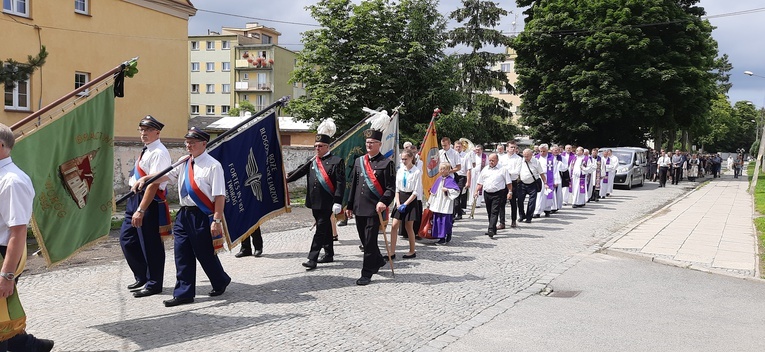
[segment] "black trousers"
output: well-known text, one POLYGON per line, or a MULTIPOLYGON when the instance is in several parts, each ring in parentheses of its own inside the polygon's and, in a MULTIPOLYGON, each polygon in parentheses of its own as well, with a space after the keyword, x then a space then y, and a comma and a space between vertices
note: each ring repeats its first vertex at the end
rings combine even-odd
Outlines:
POLYGON ((249 248, 252 243, 252 245, 254 250, 261 250, 262 252, 263 246, 263 239, 261 229, 260 227, 254 231, 252 235, 243 240, 242 240, 241 244, 242 248, 249 248))
MULTIPOLYGON (((466 207, 467 195, 467 191, 464 195, 462 193, 455 199, 455 203, 453 213, 454 216, 460 215, 464 215, 464 210, 466 207)), ((461 176, 454 173, 454 180, 458 185, 461 193, 466 186, 466 176, 461 176)))
POLYGON ((669 168, 665 166, 663 166, 659 168, 659 179, 660 187, 665 187, 669 168))
POLYGON ((495 192, 488 192, 484 191, 483 194, 489 220, 489 226, 488 231, 492 233, 496 233, 497 229, 497 223, 500 213, 500 208, 503 207, 503 199, 506 199, 507 193, 507 189, 505 189, 495 192))
POLYGON ((316 261, 322 248, 325 248, 325 254, 330 257, 334 257, 331 219, 332 209, 312 209, 312 213, 316 223, 316 230, 312 242, 308 256, 308 260, 316 261))
POLYGON ((673 167, 673 173, 672 184, 678 184, 682 176, 682 167, 673 167))
POLYGON ((364 277, 371 278, 373 274, 377 273, 380 267, 385 264, 385 262, 378 246, 378 239, 380 224, 379 220, 377 216, 369 217, 356 215, 356 225, 360 240, 364 248, 363 263, 361 276, 364 277))
POLYGON ((162 290, 165 264, 165 249, 159 231, 159 207, 157 201, 151 201, 144 214, 142 226, 138 228, 132 226, 132 217, 139 205, 144 194, 140 193, 129 198, 126 207, 125 215, 120 232, 120 243, 123 253, 136 281, 146 282, 146 289, 153 290, 162 290))
POLYGON ((519 211, 523 209, 524 201, 527 195, 529 197, 527 206, 525 212, 521 211, 521 220, 531 221, 536 205, 537 192, 536 185, 533 183, 526 184, 521 181, 520 186, 521 190, 517 200, 517 206, 519 207, 519 211))
MULTIPOLYGON (((512 184, 512 197, 510 201, 511 209, 511 220, 515 222, 518 218, 518 214, 519 208, 518 203, 518 199, 521 192, 520 181, 514 181, 512 184)), ((500 220, 504 219, 504 217, 501 217, 500 220)), ((501 221, 501 223, 505 223, 503 222, 501 221)))

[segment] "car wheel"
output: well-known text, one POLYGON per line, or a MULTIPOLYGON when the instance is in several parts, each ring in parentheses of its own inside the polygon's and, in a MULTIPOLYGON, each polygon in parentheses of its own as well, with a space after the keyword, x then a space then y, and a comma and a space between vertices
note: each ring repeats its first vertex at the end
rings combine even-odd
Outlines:
POLYGON ((639 186, 642 187, 644 186, 645 178, 641 178, 639 186))
POLYGON ((633 179, 631 175, 630 175, 629 179, 627 183, 627 189, 630 190, 632 189, 632 181, 633 179))

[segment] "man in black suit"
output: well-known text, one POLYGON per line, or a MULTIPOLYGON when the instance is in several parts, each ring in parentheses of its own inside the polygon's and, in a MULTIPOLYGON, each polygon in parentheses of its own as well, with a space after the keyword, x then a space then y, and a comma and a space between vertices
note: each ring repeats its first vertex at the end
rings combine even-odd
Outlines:
POLYGON ((360 278, 356 282, 357 286, 370 284, 372 275, 378 272, 379 268, 386 264, 378 246, 378 231, 380 227, 379 213, 383 213, 383 217, 387 216, 387 206, 392 202, 395 191, 395 167, 393 161, 387 158, 380 153, 382 134, 381 130, 369 129, 364 132, 367 154, 357 158, 354 162, 346 213, 349 218, 355 214, 357 230, 364 249, 363 266, 360 278))
POLYGON ((331 119, 327 119, 319 126, 314 145, 316 156, 309 168, 304 168, 288 175, 287 181, 292 182, 307 175, 307 190, 305 206, 311 209, 316 223, 316 229, 308 256, 308 260, 302 264, 308 271, 316 268, 318 263, 329 263, 333 261, 334 254, 333 245, 331 215, 340 213, 342 209, 342 202, 345 190, 345 164, 343 159, 329 152, 329 146, 335 127, 331 119), (321 248, 325 248, 325 254, 319 258, 321 248))

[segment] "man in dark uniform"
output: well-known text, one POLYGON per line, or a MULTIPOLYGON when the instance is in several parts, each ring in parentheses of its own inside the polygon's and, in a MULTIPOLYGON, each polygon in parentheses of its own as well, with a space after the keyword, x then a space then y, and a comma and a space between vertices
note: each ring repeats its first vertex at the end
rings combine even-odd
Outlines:
POLYGON ((378 272, 379 268, 386 264, 378 246, 378 232, 381 225, 377 214, 383 212, 383 216, 387 216, 387 206, 392 202, 395 192, 395 167, 393 161, 383 156, 380 152, 382 136, 381 130, 369 129, 364 132, 367 154, 356 159, 354 163, 346 212, 347 218, 356 215, 356 227, 364 249, 363 266, 361 276, 356 282, 357 286, 370 284, 372 275, 378 272))
POLYGON ((316 156, 310 167, 298 170, 288 176, 287 181, 292 182, 307 175, 307 190, 305 207, 312 209, 316 229, 308 256, 308 260, 302 264, 308 271, 316 268, 318 263, 329 263, 333 261, 334 253, 333 245, 331 215, 340 213, 342 209, 342 202, 345 190, 345 164, 343 159, 329 152, 329 145, 335 129, 334 122, 329 118, 318 127, 314 145, 316 156), (319 258, 320 250, 325 248, 325 254, 319 258))
MULTIPOLYGON (((165 249, 160 235, 169 236, 171 227, 169 210, 166 199, 166 183, 153 182, 142 192, 137 193, 128 199, 124 220, 120 233, 120 243, 127 262, 136 280, 134 284, 128 285, 128 289, 137 291, 133 293, 134 297, 145 297, 162 292, 165 257, 165 249)), ((170 154, 159 139, 163 124, 151 116, 146 116, 138 123, 138 130, 144 147, 136 162, 128 183, 132 187, 139 178, 148 174, 155 174, 172 165, 170 154)))

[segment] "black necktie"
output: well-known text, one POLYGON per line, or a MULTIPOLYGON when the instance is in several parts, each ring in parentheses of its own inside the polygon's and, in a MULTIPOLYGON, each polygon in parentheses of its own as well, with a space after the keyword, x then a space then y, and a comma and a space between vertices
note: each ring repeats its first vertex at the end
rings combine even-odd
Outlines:
POLYGON ((139 162, 142 158, 142 157, 147 149, 147 148, 145 145, 142 149, 142 150, 139 156, 138 160, 139 162))

